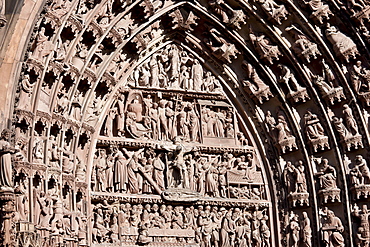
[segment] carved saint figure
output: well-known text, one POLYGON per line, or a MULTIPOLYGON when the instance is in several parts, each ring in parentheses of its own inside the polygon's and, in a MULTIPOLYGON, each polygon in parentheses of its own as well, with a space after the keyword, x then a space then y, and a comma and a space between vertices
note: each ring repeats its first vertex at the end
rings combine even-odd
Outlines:
POLYGON ((232 240, 235 233, 236 227, 235 223, 232 219, 232 215, 229 211, 224 217, 221 224, 220 239, 220 247, 232 247, 234 244, 232 240))
POLYGON ((21 83, 19 100, 17 108, 22 109, 29 110, 29 108, 31 105, 31 97, 34 84, 33 85, 30 81, 30 78, 28 74, 26 74, 22 80, 21 83))
POLYGON ((273 64, 273 60, 279 60, 279 56, 281 56, 282 55, 278 48, 278 46, 274 45, 272 45, 268 39, 262 34, 258 36, 254 34, 251 28, 250 29, 249 37, 252 43, 257 50, 260 55, 260 58, 265 58, 271 64, 273 64))
POLYGON ((32 56, 34 59, 41 60, 46 56, 50 54, 53 50, 54 49, 53 44, 51 41, 48 41, 48 37, 45 34, 45 28, 43 27, 42 26, 40 30, 38 33, 36 40, 36 46, 32 54, 32 56))
POLYGON ((336 217, 333 211, 327 209, 327 208, 325 209, 324 210, 324 215, 322 229, 323 233, 323 240, 326 246, 343 247, 345 246, 344 241, 344 239, 342 233, 344 230, 344 228, 341 221, 338 217, 336 217))
MULTIPOLYGON (((125 154, 118 147, 114 147, 113 151, 114 153, 114 164, 113 173, 114 171, 113 181, 115 189, 115 191, 120 192, 125 192, 127 188, 128 177, 127 170, 127 160, 125 154)), ((125 152, 125 149, 121 149, 124 150, 125 152)))
POLYGON ((189 126, 190 141, 197 142, 201 141, 200 140, 200 135, 199 137, 200 130, 199 115, 197 111, 196 106, 195 104, 188 104, 189 112, 188 110, 187 115, 189 126))
POLYGON ((368 242, 370 238, 370 224, 369 226, 370 213, 367 208, 367 204, 363 204, 361 211, 356 208, 358 208, 357 205, 353 207, 352 208, 352 215, 360 220, 360 224, 359 229, 361 226, 361 232, 360 234, 362 239, 367 239, 368 242))
POLYGON ((28 211, 28 195, 27 190, 28 192, 27 183, 27 179, 25 176, 19 183, 14 190, 16 194, 16 198, 15 202, 16 206, 16 211, 20 221, 27 221, 28 211))
POLYGON ((246 86, 251 87, 252 90, 256 92, 265 89, 269 87, 262 81, 262 80, 257 73, 255 68, 250 64, 245 61, 243 61, 243 67, 247 73, 247 77, 251 80, 251 82, 247 81, 243 81, 248 85, 246 86))
POLYGON ((343 123, 343 122, 342 118, 339 118, 334 116, 332 119, 332 121, 341 139, 344 140, 352 136, 351 134, 343 123))
POLYGON ((332 44, 333 45, 333 49, 336 55, 345 59, 348 64, 350 57, 355 58, 359 54, 357 48, 356 44, 352 41, 352 39, 348 37, 341 32, 335 26, 331 26, 328 22, 327 27, 327 28, 325 32, 328 39, 332 44))
POLYGON ((279 115, 278 117, 278 121, 275 127, 277 130, 277 141, 280 142, 281 142, 286 139, 290 137, 292 137, 291 131, 288 126, 288 124, 287 124, 284 116, 283 115, 279 115))
POLYGON ((289 244, 290 247, 298 247, 299 242, 300 238, 300 227, 299 222, 298 215, 294 214, 292 218, 291 217, 289 225, 290 235, 290 240, 291 240, 289 244))
POLYGON ((360 184, 370 184, 370 170, 365 159, 360 155, 357 155, 356 158, 356 166, 361 175, 360 177, 361 179, 360 184))
POLYGON ((269 14, 271 18, 276 20, 276 21, 280 26, 282 20, 286 20, 288 18, 287 15, 289 14, 284 5, 279 5, 272 0, 258 0, 258 3, 260 3, 262 8, 269 14))
POLYGON ((327 159, 322 159, 321 166, 321 167, 318 173, 317 173, 320 185, 320 189, 330 189, 337 188, 336 181, 337 176, 335 168, 333 166, 329 165, 329 163, 327 159))
POLYGON ((114 109, 109 110, 108 114, 106 118, 104 133, 106 135, 104 136, 113 137, 113 127, 114 119, 116 118, 117 112, 117 108, 112 108, 114 109))
POLYGON ((311 58, 316 59, 318 55, 321 55, 320 51, 318 50, 317 45, 310 41, 310 40, 307 35, 306 35, 297 27, 298 26, 293 24, 284 30, 289 31, 294 34, 293 35, 295 41, 293 45, 293 49, 298 55, 302 57, 309 63, 311 58))
POLYGON ((354 136, 358 134, 358 128, 357 123, 353 116, 351 108, 346 104, 343 105, 344 111, 343 109, 344 120, 345 118, 347 128, 349 129, 352 135, 354 135, 354 136))
POLYGON ((140 102, 140 96, 138 95, 136 95, 134 99, 130 102, 126 102, 128 103, 127 107, 127 111, 130 112, 135 113, 137 122, 141 122, 142 120, 143 107, 141 103, 140 102))
POLYGON ((195 59, 193 64, 191 73, 192 75, 193 86, 193 90, 197 91, 201 91, 201 89, 203 85, 203 68, 202 66, 197 59, 195 59))
POLYGON ((1 134, 0 141, 0 189, 2 190, 13 187, 13 179, 12 162, 11 157, 17 150, 9 143, 9 139, 11 135, 11 131, 8 129, 4 129, 1 134))
POLYGON ((317 116, 318 115, 312 114, 309 110, 305 112, 304 118, 306 133, 309 139, 315 139, 324 136, 324 130, 317 116))
POLYGON ((310 220, 308 216, 307 212, 303 212, 302 215, 303 215, 303 219, 301 221, 302 240, 304 247, 311 247, 312 245, 311 238, 312 240, 312 232, 310 220))
POLYGON ((279 69, 280 67, 282 74, 280 77, 279 81, 284 83, 286 86, 290 94, 291 94, 296 91, 299 91, 304 88, 300 86, 293 73, 287 66, 280 64, 278 66, 279 69))

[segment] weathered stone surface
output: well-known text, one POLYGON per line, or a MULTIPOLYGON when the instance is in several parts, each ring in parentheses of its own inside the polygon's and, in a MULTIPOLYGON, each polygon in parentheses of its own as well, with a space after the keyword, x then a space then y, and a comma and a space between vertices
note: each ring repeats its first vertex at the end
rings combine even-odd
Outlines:
POLYGON ((251 247, 286 246, 290 247, 333 246, 368 246, 370 239, 369 218, 370 170, 368 166, 370 85, 368 52, 369 40, 369 5, 363 1, 298 1, 260 0, 256 1, 206 0, 179 1, 175 0, 115 0, 93 1, 88 0, 14 1, 0 0, 0 117, 0 129, 4 130, 0 142, 0 238, 3 246, 146 246, 251 247))

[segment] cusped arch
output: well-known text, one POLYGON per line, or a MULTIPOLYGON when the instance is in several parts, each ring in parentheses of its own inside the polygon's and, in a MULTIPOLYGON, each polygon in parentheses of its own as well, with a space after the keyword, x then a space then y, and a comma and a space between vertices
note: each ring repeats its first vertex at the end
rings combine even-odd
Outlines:
MULTIPOLYGON (((368 194, 366 175, 366 152, 369 141, 368 124, 368 73, 366 29, 367 6, 352 10, 339 1, 299 4, 294 2, 192 1, 108 1, 58 1, 47 3, 32 35, 19 82, 14 114, 15 138, 28 140, 28 146, 20 142, 22 149, 15 166, 20 172, 26 164, 33 175, 42 170, 41 183, 30 184, 29 195, 35 198, 33 202, 44 201, 47 207, 65 205, 67 211, 79 210, 76 218, 63 216, 66 222, 77 220, 87 234, 80 239, 88 245, 106 244, 118 245, 118 240, 144 244, 165 236, 149 226, 136 224, 130 234, 115 237, 116 213, 135 212, 129 207, 142 208, 159 206, 175 206, 177 215, 182 215, 193 206, 205 213, 200 204, 211 206, 225 213, 223 222, 228 221, 224 208, 235 218, 241 207, 245 212, 244 216, 265 246, 272 245, 294 246, 299 217, 306 228, 310 217, 312 236, 297 240, 300 245, 312 246, 340 240, 343 234, 347 245, 354 245, 359 228, 358 205, 364 215, 368 194), (212 136, 199 134, 199 140, 191 142, 179 134, 178 142, 153 138, 153 129, 144 123, 147 112, 141 109, 144 96, 153 96, 151 103, 163 104, 158 111, 165 111, 165 104, 172 101, 171 95, 182 95, 178 104, 184 106, 174 110, 201 125, 207 109, 213 114, 231 114, 231 118, 222 120, 241 132, 240 136, 234 131, 234 142, 220 138, 210 142, 212 136), (195 60, 218 81, 223 91, 219 96, 207 91, 139 85, 140 69, 154 56, 167 51, 171 44, 190 53, 192 62, 184 63, 191 69, 195 60), (226 199, 210 192, 183 190, 181 164, 182 158, 190 164, 192 160, 201 167, 216 168, 216 160, 220 162, 219 170, 226 167, 225 173, 213 171, 213 176, 233 182, 226 190, 229 195, 235 184, 239 195, 226 199), (126 168, 142 163, 134 174, 146 187, 144 193, 127 189, 98 185, 109 176, 120 158, 126 168), (235 171, 248 170, 254 161, 261 173, 265 198, 252 197, 254 185, 246 176, 235 182, 235 171), (119 106, 123 103, 124 130, 119 137, 116 129, 119 116, 113 109, 119 106), (164 185, 151 173, 150 168, 166 164, 164 185), (333 226, 328 219, 335 219, 339 232, 334 241, 325 226, 333 226), (139 104, 127 100, 135 89, 140 97, 139 104), (133 134, 128 125, 147 133, 141 136, 133 134), (59 187, 44 179, 43 176, 61 182, 59 187), (107 215, 112 218, 106 225, 100 222, 107 215), (331 15, 333 11, 344 16, 343 20, 331 15), (82 221, 90 214, 94 222, 82 221), (343 21, 351 19, 351 25, 345 26, 343 21), (50 197, 40 196, 40 191, 45 191, 50 197), (232 159, 220 154, 233 153, 232 159), (104 238, 110 226, 112 234, 104 238), (190 198, 180 198, 179 191, 190 198), (177 179, 170 180, 170 171, 177 179), (114 134, 104 133, 113 128, 114 134), (108 117, 113 124, 108 128, 108 117), (253 155, 253 161, 244 156, 253 155), (68 189, 60 188, 68 183, 68 189), (144 120, 134 119, 140 115, 144 120), (189 151, 191 146, 199 149, 189 151)), ((173 226, 168 226, 171 237, 180 242, 182 237, 195 246, 204 235, 191 232, 175 235, 173 226)), ((37 226, 34 217, 37 210, 30 210, 29 222, 37 226)), ((56 232, 57 222, 50 219, 51 225, 56 232)), ((81 237, 74 235, 72 242, 81 237)), ((238 221, 237 227, 244 224, 238 221)))

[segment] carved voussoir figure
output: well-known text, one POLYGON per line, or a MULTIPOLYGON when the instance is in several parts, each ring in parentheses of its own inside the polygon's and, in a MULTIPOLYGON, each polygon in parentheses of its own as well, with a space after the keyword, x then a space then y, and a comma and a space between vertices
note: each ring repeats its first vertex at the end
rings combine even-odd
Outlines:
POLYGON ((317 116, 309 111, 309 110, 305 112, 304 119, 304 130, 308 139, 309 142, 312 147, 314 152, 317 152, 319 148, 319 150, 329 149, 330 148, 328 140, 328 137, 325 135, 324 130, 317 116))
POLYGON ((42 27, 39 32, 36 39, 36 46, 32 54, 31 58, 42 61, 43 58, 48 55, 54 50, 54 46, 52 42, 50 41, 49 40, 48 36, 45 35, 45 29, 46 28, 42 27))
POLYGON ((334 105, 336 103, 346 99, 342 87, 337 85, 336 79, 333 73, 328 64, 326 64, 324 58, 321 63, 322 63, 323 69, 322 76, 320 75, 315 75, 310 71, 309 70, 309 74, 313 83, 318 87, 319 91, 323 97, 330 105, 334 105))
POLYGON ((343 59, 348 63, 349 63, 350 58, 355 59, 359 54, 356 44, 352 41, 352 39, 347 36, 341 32, 340 32, 338 28, 334 26, 330 26, 328 22, 325 32, 327 38, 331 43, 333 46, 334 53, 339 57, 343 59))
POLYGON ((279 82, 284 84, 288 91, 287 97, 292 98, 293 102, 297 103, 298 102, 305 102, 310 99, 306 88, 301 86, 298 82, 294 74, 291 70, 291 69, 284 65, 280 64, 279 63, 278 67, 281 71, 281 75, 279 78, 279 82))
POLYGON ((304 169, 305 169, 302 161, 297 161, 294 166, 291 161, 287 161, 285 165, 283 173, 283 177, 288 193, 289 193, 288 198, 292 205, 292 207, 302 206, 305 205, 309 206, 309 195, 307 191, 307 186, 305 174, 304 169))
POLYGON ((31 100, 33 88, 35 84, 30 82, 30 78, 28 74, 26 74, 22 80, 21 83, 19 99, 17 108, 25 110, 30 110, 31 104, 31 100))
POLYGON ((245 24, 246 22, 247 17, 244 13, 243 10, 235 10, 229 5, 222 0, 212 0, 209 4, 214 12, 220 17, 222 22, 238 29, 241 29, 241 25, 245 24))
POLYGON ((182 12, 178 9, 168 15, 173 18, 172 23, 173 24, 172 29, 176 29, 193 31, 193 27, 198 25, 197 21, 199 18, 193 12, 189 12, 187 18, 185 18, 182 12))
POLYGON ((266 59, 270 64, 274 64, 274 59, 278 61, 280 56, 282 56, 282 54, 279 49, 278 46, 274 45, 271 44, 269 39, 264 36, 266 35, 262 34, 256 34, 253 32, 251 26, 249 29, 249 38, 255 48, 259 54, 261 59, 266 59))
POLYGON ((228 63, 232 63, 232 60, 235 60, 240 53, 235 46, 235 45, 229 42, 224 38, 223 37, 219 31, 212 27, 209 31, 210 38, 206 38, 206 43, 213 53, 217 58, 223 60, 228 63))
POLYGON ((319 190, 318 194, 322 197, 323 203, 327 203, 329 199, 332 202, 338 201, 339 202, 341 201, 340 196, 340 190, 337 186, 337 172, 335 168, 329 164, 329 163, 328 159, 320 159, 314 158, 313 161, 316 164, 317 168, 317 173, 315 173, 316 178, 319 185, 319 190))
POLYGON ((317 45, 310 40, 308 36, 303 33, 297 26, 293 24, 285 29, 285 30, 290 32, 293 33, 293 36, 295 40, 293 46, 293 50, 303 59, 307 61, 307 63, 310 63, 311 58, 315 59, 319 56, 321 56, 321 52, 318 50, 317 45))
POLYGON ((270 111, 267 111, 265 118, 265 123, 267 127, 267 129, 270 135, 276 146, 278 146, 280 150, 282 153, 286 153, 288 151, 293 151, 297 149, 296 141, 286 121, 285 117, 281 114, 278 115, 278 120, 276 121, 274 117, 272 115, 270 111))
POLYGON ((264 11, 269 15, 269 17, 277 22, 277 24, 281 25, 282 23, 282 21, 287 20, 289 13, 286 9, 284 5, 280 5, 275 2, 272 0, 257 0, 257 1, 261 6, 264 11))
POLYGON ((330 246, 343 247, 345 246, 343 234, 342 236, 343 231, 344 233, 344 228, 341 220, 335 215, 333 211, 325 207, 324 209, 320 210, 320 215, 322 219, 322 225, 321 229, 322 237, 322 241, 326 246, 330 246))
POLYGON ((310 16, 310 18, 317 20, 320 24, 323 24, 325 20, 328 21, 330 17, 334 15, 331 11, 328 5, 323 3, 321 0, 310 0, 308 1, 304 1, 304 3, 308 5, 312 11, 312 13, 310 16))
POLYGON ((246 85, 244 88, 248 93, 252 95, 257 99, 260 104, 262 104, 264 100, 268 102, 269 99, 274 97, 270 90, 269 86, 265 84, 261 78, 260 78, 255 69, 252 65, 245 61, 243 61, 242 67, 244 68, 247 73, 247 78, 250 80, 245 80, 242 82, 246 85))
POLYGON ((351 186, 352 184, 351 191, 354 193, 353 196, 354 199, 367 198, 370 196, 370 169, 368 165, 367 166, 367 161, 361 156, 363 155, 357 155, 354 162, 352 164, 349 168, 349 175, 351 186))
POLYGON ((370 106, 370 76, 370 70, 366 68, 363 66, 361 61, 357 61, 350 69, 350 74, 353 87, 355 91, 358 95, 361 100, 368 106, 370 106))
POLYGON ((332 121, 339 136, 344 149, 345 149, 350 152, 351 148, 356 149, 363 148, 362 136, 359 132, 358 130, 357 123, 352 113, 352 111, 346 103, 345 105, 343 105, 344 110, 343 111, 344 119, 346 124, 343 123, 343 119, 335 116, 332 117, 332 121))

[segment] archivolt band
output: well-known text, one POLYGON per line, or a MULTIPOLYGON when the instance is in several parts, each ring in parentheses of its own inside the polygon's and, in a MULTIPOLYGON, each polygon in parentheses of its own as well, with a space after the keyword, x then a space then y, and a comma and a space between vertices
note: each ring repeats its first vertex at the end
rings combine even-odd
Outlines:
POLYGON ((370 45, 369 21, 370 4, 362 0, 299 1, 261 0, 190 0, 87 0, 9 1, 1 0, 0 4, 1 48, 0 79, 4 89, 0 94, 2 121, 0 143, 0 215, 2 246, 68 246, 107 246, 260 247, 285 246, 289 247, 340 246, 369 247, 370 241, 369 215, 370 171, 367 164, 369 145, 370 68, 368 49, 370 45))

